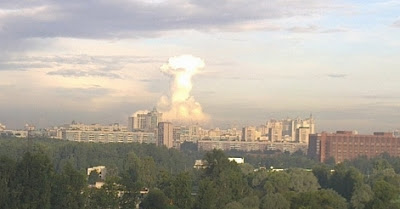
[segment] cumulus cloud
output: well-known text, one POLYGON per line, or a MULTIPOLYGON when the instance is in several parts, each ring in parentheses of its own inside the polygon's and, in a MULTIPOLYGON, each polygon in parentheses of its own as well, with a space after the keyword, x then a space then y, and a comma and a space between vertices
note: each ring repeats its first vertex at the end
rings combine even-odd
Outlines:
POLYGON ((175 57, 171 57, 167 64, 163 64, 161 67, 162 72, 171 77, 170 95, 161 97, 158 103, 158 107, 164 113, 164 119, 180 123, 201 122, 206 122, 210 117, 204 113, 200 104, 194 98, 191 94, 190 94, 193 86, 192 81, 192 77, 198 73, 200 69, 204 68, 205 64, 200 58, 189 55, 182 55, 175 57))

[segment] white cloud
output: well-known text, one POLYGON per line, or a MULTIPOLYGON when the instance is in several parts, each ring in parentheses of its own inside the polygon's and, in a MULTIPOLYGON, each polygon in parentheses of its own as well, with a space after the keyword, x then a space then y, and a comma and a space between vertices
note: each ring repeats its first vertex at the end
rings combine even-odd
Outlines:
POLYGON ((184 29, 207 30, 233 28, 237 30, 272 29, 277 28, 268 23, 258 27, 259 22, 290 17, 317 15, 323 11, 332 9, 331 3, 313 0, 299 1, 282 1, 276 0, 265 2, 261 2, 257 0, 246 1, 242 0, 233 2, 224 0, 218 1, 193 1, 181 0, 163 1, 151 4, 141 1, 128 1, 124 0, 114 1, 102 1, 98 2, 74 0, 70 1, 44 1, 29 7, 6 9, 0 10, 3 26, 8 30, 3 30, 0 35, 17 35, 24 38, 33 37, 73 37, 84 38, 139 37, 170 30, 184 29))
POLYGON ((400 28, 400 20, 398 20, 394 22, 393 25, 395 27, 396 27, 400 28))

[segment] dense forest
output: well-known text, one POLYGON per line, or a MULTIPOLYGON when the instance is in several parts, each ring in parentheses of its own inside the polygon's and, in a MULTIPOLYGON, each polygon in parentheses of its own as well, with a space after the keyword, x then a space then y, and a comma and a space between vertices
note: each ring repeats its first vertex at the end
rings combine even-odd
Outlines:
POLYGON ((80 143, 47 139, 35 139, 31 140, 12 138, 0 138, 0 208, 14 209, 83 208, 133 208, 156 209, 306 209, 341 209, 345 208, 354 209, 400 209, 400 159, 385 154, 372 159, 362 157, 335 165, 333 158, 325 165, 307 158, 303 153, 272 153, 266 152, 246 153, 234 151, 225 153, 218 150, 204 153, 198 152, 193 144, 184 144, 181 151, 160 147, 150 144, 112 144, 80 143), (103 186, 99 189, 89 186, 98 180, 96 174, 87 176, 86 168, 100 165, 107 166, 107 177, 103 186), (243 165, 228 161, 228 156, 244 157, 246 161, 243 165), (203 159, 206 165, 203 169, 193 169, 195 159, 203 159), (148 193, 142 195, 143 188, 148 188, 148 193), (282 168, 277 171, 270 168, 282 168))

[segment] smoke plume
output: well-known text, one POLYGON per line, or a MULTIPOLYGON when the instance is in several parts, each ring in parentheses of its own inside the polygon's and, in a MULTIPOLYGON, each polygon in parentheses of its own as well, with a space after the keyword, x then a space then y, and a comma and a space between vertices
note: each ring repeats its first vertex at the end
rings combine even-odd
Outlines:
POLYGON ((194 97, 190 95, 193 86, 192 83, 192 77, 198 73, 200 69, 204 68, 205 64, 200 58, 189 55, 178 56, 169 58, 168 63, 161 66, 161 71, 171 77, 170 91, 170 95, 161 97, 158 103, 158 107, 163 113, 163 118, 169 121, 174 121, 180 123, 207 122, 208 116, 204 113, 200 104, 195 101, 194 97))

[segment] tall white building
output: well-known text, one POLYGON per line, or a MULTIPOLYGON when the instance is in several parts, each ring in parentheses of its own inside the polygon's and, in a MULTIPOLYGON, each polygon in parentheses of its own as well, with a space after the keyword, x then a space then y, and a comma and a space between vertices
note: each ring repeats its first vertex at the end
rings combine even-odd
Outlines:
POLYGON ((308 127, 298 127, 300 128, 296 129, 296 142, 308 144, 309 140, 309 136, 311 133, 311 129, 308 127))
POLYGON ((248 127, 244 127, 242 130, 242 141, 246 141, 251 142, 256 141, 256 140, 259 136, 260 135, 259 132, 257 132, 255 127, 249 126, 248 127))
POLYGON ((162 113, 158 112, 156 108, 153 108, 153 110, 149 112, 145 113, 139 113, 135 115, 128 118, 128 131, 147 131, 152 132, 156 130, 159 122, 162 122, 162 113))
POLYGON ((270 141, 275 142, 283 141, 282 132, 283 134, 283 123, 284 122, 275 120, 271 120, 267 122, 268 132, 268 137, 270 141))
POLYGON ((275 142, 295 142, 308 143, 308 134, 315 134, 315 121, 311 114, 310 117, 305 119, 295 118, 297 119, 289 119, 289 118, 282 120, 271 120, 266 123, 266 127, 268 128, 268 137, 270 141, 275 142))

